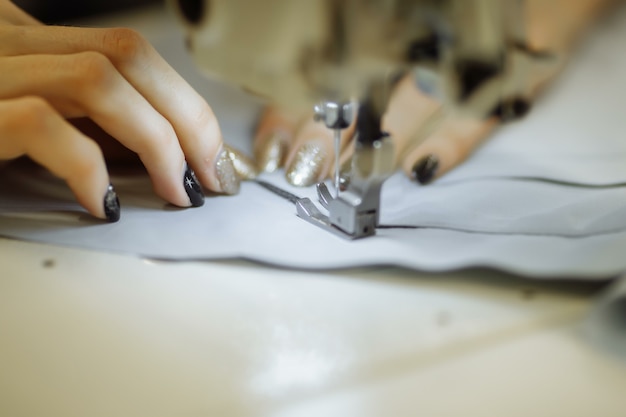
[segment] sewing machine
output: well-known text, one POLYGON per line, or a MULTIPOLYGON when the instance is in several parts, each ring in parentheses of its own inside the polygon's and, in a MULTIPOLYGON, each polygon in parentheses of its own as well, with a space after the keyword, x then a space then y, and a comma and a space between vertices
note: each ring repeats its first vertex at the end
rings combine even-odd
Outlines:
MULTIPOLYGON (((0 415, 88 416, 92 415, 141 416, 217 415, 222 416, 415 416, 481 416, 490 415, 527 416, 624 415, 626 372, 613 359, 581 337, 580 324, 594 304, 600 287, 589 283, 530 280, 486 270, 431 274, 392 268, 361 268, 345 271, 300 271, 239 262, 160 262, 133 256, 0 238, 0 326, 2 337, 0 345, 0 415)), ((154 42, 159 52, 199 88, 203 85, 181 48, 182 36, 171 16, 159 7, 82 22, 103 27, 130 26, 154 42)), ((229 118, 227 112, 220 113, 220 122, 234 126, 242 111, 229 118)))
POLYGON ((218 77, 290 108, 314 109, 315 118, 335 132, 335 161, 334 196, 323 182, 318 185, 318 196, 328 215, 323 214, 310 199, 300 199, 296 204, 298 216, 344 238, 353 239, 374 235, 379 223, 381 186, 395 169, 393 141, 380 126, 394 82, 403 74, 411 74, 422 91, 437 98, 447 110, 469 113, 480 118, 494 115, 506 120, 515 119, 528 111, 526 78, 533 60, 544 60, 548 55, 529 50, 525 43, 523 20, 523 2, 519 0, 348 0, 344 1, 274 0, 259 2, 240 0, 170 0, 187 30, 187 45, 197 65, 209 75, 218 77), (356 145, 350 169, 340 177, 339 153, 340 132, 353 122, 356 116, 356 145))

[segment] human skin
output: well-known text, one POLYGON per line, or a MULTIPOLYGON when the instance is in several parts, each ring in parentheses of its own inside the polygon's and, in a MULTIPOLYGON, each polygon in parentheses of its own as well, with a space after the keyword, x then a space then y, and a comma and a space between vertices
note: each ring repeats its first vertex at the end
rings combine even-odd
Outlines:
MULTIPOLYGON (((465 160, 502 123, 495 117, 480 119, 457 115, 445 115, 435 124, 431 123, 441 108, 440 103, 418 91, 412 79, 406 76, 395 87, 382 122, 384 130, 390 133, 394 141, 396 152, 396 164, 408 177, 424 185, 443 175, 465 160)), ((314 121, 310 114, 295 115, 269 104, 259 123, 255 139, 255 150, 261 166, 275 169, 279 164, 275 161, 268 161, 268 155, 279 155, 288 181, 295 185, 308 186, 333 174, 334 149, 331 133, 321 124, 314 121), (314 159, 311 149, 315 150, 314 159), (306 171, 299 171, 302 166, 306 171)), ((528 46, 535 51, 548 51, 560 57, 558 63, 548 68, 538 69, 529 74, 529 99, 535 99, 562 69, 573 47, 591 24, 616 1, 612 0, 525 0, 525 26, 528 46)), ((347 160, 353 152, 349 142, 354 130, 348 128, 343 132, 341 161, 347 160)))
MULTIPOLYGON (((140 34, 125 28, 91 28, 47 26, 25 13, 8 0, 0 0, 0 113, 0 162, 27 156, 67 182, 80 204, 96 217, 108 220, 105 202, 111 181, 106 167, 129 153, 144 165, 151 178, 155 193, 166 201, 180 207, 198 205, 201 197, 184 185, 190 177, 213 192, 236 193, 240 178, 235 174, 230 152, 224 144, 218 122, 208 103, 168 64, 140 34), (195 176, 187 176, 187 163, 195 172, 195 176)), ((408 147, 439 107, 439 103, 419 92, 407 77, 398 83, 383 121, 383 128, 390 132, 396 143, 396 163, 407 175, 422 183, 435 179, 465 160, 499 124, 498 119, 479 120, 455 116, 444 120, 414 147, 408 147), (416 175, 416 167, 434 154, 437 163, 424 166, 423 179, 416 175)), ((613 1, 605 0, 527 0, 528 43, 532 49, 554 51, 566 55, 585 30, 613 1)), ((317 167, 304 186, 332 174, 332 140, 328 131, 321 124, 313 122, 310 114, 293 116, 269 105, 259 125, 255 142, 257 158, 262 167, 267 167, 268 143, 278 142, 282 150, 279 161, 291 172, 300 150, 313 141, 324 149, 325 157, 314 160, 317 167)), ((535 96, 558 71, 532 74, 535 96)), ((351 153, 349 128, 345 133, 342 157, 345 161, 351 153)))
POLYGON ((0 135, 0 161, 27 156, 67 182, 80 204, 96 217, 111 220, 106 212, 106 196, 111 182, 103 149, 79 124, 85 126, 91 123, 137 156, 150 176, 155 193, 169 203, 180 207, 201 206, 203 199, 202 186, 215 192, 237 193, 239 181, 224 145, 218 122, 208 103, 173 69, 139 33, 125 28, 89 28, 43 25, 7 0, 0 0, 0 135))

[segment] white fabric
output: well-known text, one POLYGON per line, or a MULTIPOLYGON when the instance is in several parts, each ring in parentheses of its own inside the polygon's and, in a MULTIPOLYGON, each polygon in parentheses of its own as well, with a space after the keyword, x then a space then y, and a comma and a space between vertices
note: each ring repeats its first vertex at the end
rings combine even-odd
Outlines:
MULTIPOLYGON (((0 232, 3 236, 165 259, 202 259, 243 258, 287 267, 327 268, 390 264, 432 272, 476 266, 488 266, 534 277, 605 279, 626 271, 626 188, 619 184, 626 184, 626 57, 620 45, 626 40, 626 8, 586 41, 564 75, 525 120, 503 128, 463 166, 431 185, 420 188, 398 173, 385 184, 383 191, 382 222, 386 224, 420 226, 413 229, 384 229, 375 237, 349 242, 314 227, 295 216, 295 206, 253 183, 244 183, 238 196, 210 196, 203 207, 183 210, 170 207, 155 197, 148 179, 143 174, 136 177, 112 175, 122 204, 122 219, 114 225, 94 221, 74 201, 66 186, 42 171, 11 163, 0 170, 0 232)), ((231 89, 200 78, 180 46, 163 39, 156 44, 166 58, 206 96, 218 115, 227 142, 249 150, 251 130, 260 104, 231 89)), ((303 190, 289 187, 280 173, 263 178, 302 196, 315 197, 313 188, 303 190)))

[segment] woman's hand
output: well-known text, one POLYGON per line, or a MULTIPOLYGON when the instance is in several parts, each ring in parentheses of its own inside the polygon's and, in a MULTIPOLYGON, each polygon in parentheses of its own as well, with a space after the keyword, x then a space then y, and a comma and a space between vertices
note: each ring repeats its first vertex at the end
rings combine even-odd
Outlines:
MULTIPOLYGON (((443 113, 439 103, 419 91, 410 77, 405 77, 396 86, 392 93, 387 111, 382 122, 384 130, 390 133, 394 141, 396 152, 396 165, 401 168, 408 177, 421 184, 426 184, 462 163, 501 123, 497 116, 481 120, 443 113)), ((287 181, 296 186, 306 186, 311 185, 333 174, 334 147, 331 132, 321 123, 313 122, 312 114, 300 115, 291 115, 273 106, 268 106, 257 129, 255 144, 255 155, 261 169, 271 171, 284 164, 287 181)), ((531 49, 555 53, 560 58, 550 65, 538 65, 536 70, 529 73, 530 98, 535 98, 549 82, 562 69, 572 45, 585 29, 612 0, 582 0, 574 2, 567 0, 526 0, 528 42, 531 49)), ((340 161, 347 161, 353 152, 350 139, 354 131, 352 126, 343 132, 340 161)))
POLYGON ((229 149, 224 145, 217 119, 206 101, 175 72, 145 39, 132 30, 120 28, 110 29, 45 26, 7 0, 0 0, 0 141, 0 160, 7 160, 26 155, 66 181, 80 203, 94 216, 111 221, 119 219, 119 203, 112 187, 101 147, 68 119, 88 118, 127 148, 137 154, 150 175, 155 193, 167 201, 179 207, 200 206, 204 200, 202 186, 216 192, 231 194, 238 193, 239 183, 229 149))
MULTIPOLYGON (((409 177, 424 185, 463 161, 497 124, 495 117, 485 121, 455 118, 441 119, 439 103, 417 90, 412 77, 407 76, 397 84, 391 97, 387 111, 382 121, 382 128, 393 137, 396 164, 401 166, 409 177)), ((305 187, 316 183, 334 173, 334 145, 332 134, 323 124, 314 121, 312 115, 292 116, 271 105, 265 111, 257 130, 255 145, 255 154, 260 170, 273 171, 284 164, 286 179, 290 184, 305 187)), ((353 150, 352 138, 354 131, 354 123, 342 132, 340 161, 344 163, 351 157, 353 150)))

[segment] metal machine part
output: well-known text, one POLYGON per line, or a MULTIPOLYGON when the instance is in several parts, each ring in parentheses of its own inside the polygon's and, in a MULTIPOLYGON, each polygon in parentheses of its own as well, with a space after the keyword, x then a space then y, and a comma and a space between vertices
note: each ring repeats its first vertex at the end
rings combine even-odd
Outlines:
POLYGON ((374 235, 379 226, 381 186, 393 171, 393 143, 389 135, 381 130, 381 122, 388 95, 384 91, 384 83, 375 83, 370 87, 367 100, 359 104, 356 128, 356 141, 354 154, 351 161, 350 181, 344 188, 340 187, 340 148, 341 130, 347 128, 352 122, 354 112, 352 103, 341 104, 328 102, 315 106, 315 119, 324 122, 327 127, 335 132, 335 175, 334 184, 335 192, 333 196, 324 182, 317 184, 318 198, 323 208, 327 209, 328 215, 323 214, 309 198, 296 200, 297 215, 306 221, 344 238, 352 240, 374 235))
POLYGON ((334 136, 335 166, 335 182, 334 180, 336 195, 337 198, 340 188, 340 175, 341 131, 349 126, 353 120, 353 107, 352 103, 344 103, 324 102, 314 106, 314 118, 316 121, 323 122, 327 128, 333 130, 334 136))
POLYGON ((328 211, 328 215, 323 214, 310 199, 301 199, 296 204, 298 216, 311 223, 344 238, 351 239, 356 239, 374 235, 379 225, 380 215, 380 193, 383 183, 393 171, 393 145, 391 139, 387 136, 383 136, 370 143, 357 142, 357 147, 352 163, 352 173, 351 180, 346 190, 333 197, 324 183, 317 184, 318 197, 322 206, 328 211))
POLYGON ((386 108, 393 80, 400 74, 412 74, 416 84, 422 91, 439 99, 445 108, 482 117, 494 115, 506 121, 521 116, 529 110, 527 79, 533 62, 548 59, 551 55, 529 50, 525 45, 523 0, 268 0, 261 2, 246 0, 169 0, 186 28, 189 49, 198 66, 209 74, 236 84, 247 90, 290 108, 315 109, 315 117, 335 132, 335 195, 331 195, 325 184, 318 184, 319 199, 329 214, 325 216, 310 200, 297 202, 298 214, 307 221, 351 239, 375 234, 380 212, 380 192, 383 183, 393 172, 393 142, 381 129, 381 120, 386 108), (341 130, 349 126, 353 117, 352 102, 357 102, 356 145, 349 174, 350 179, 340 194, 339 146, 341 130))

